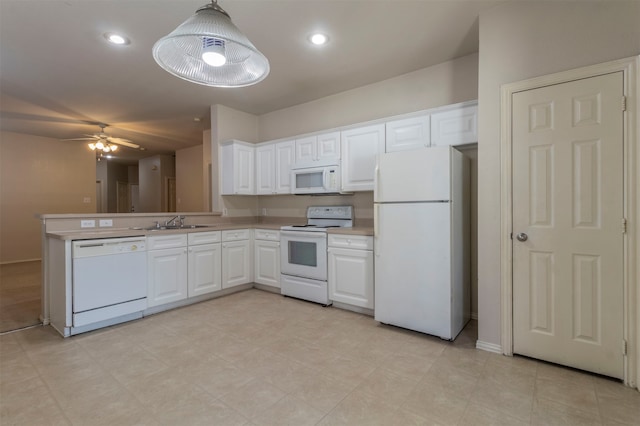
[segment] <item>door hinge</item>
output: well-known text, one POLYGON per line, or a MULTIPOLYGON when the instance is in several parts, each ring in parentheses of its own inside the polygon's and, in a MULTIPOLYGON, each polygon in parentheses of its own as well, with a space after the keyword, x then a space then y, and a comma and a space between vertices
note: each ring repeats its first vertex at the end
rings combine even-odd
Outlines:
POLYGON ((513 233, 510 233, 510 238, 512 241, 513 237, 513 233))
POLYGON ((622 344, 622 353, 625 357, 627 354, 627 341, 623 339, 622 344))
POLYGON ((622 228, 622 233, 625 234, 627 233, 627 220, 626 218, 622 218, 622 224, 621 222, 622 228))
POLYGON ((623 96, 622 99, 622 110, 623 112, 627 110, 627 100, 626 96, 623 96))

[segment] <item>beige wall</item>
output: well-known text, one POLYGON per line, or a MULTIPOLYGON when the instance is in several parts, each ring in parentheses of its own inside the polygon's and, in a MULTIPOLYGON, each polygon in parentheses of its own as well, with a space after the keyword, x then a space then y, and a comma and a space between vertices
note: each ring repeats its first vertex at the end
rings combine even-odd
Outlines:
POLYGON ((169 177, 175 177, 175 158, 170 155, 157 155, 139 160, 138 167, 139 176, 140 212, 163 212, 167 211, 166 186, 166 179, 169 177))
POLYGON ((354 193, 353 195, 329 196, 296 196, 292 195, 264 196, 259 196, 259 204, 260 214, 263 215, 263 209, 266 209, 266 216, 285 217, 298 217, 302 218, 306 217, 306 208, 311 205, 353 205, 356 219, 356 226, 358 225, 357 221, 363 219, 372 221, 373 217, 373 192, 369 191, 367 192, 354 193))
POLYGON ((478 231, 479 341, 499 345, 501 340, 500 323, 500 169, 500 85, 551 73, 640 54, 640 2, 559 2, 507 2, 480 14, 479 99, 479 152, 478 231))
POLYGON ((258 143, 258 117, 254 115, 226 107, 222 105, 212 105, 211 110, 211 145, 212 173, 215 179, 212 189, 213 211, 225 212, 230 216, 256 216, 258 212, 258 198, 251 196, 220 196, 219 189, 220 177, 218 163, 220 143, 232 139, 240 140, 251 143, 258 143))
POLYGON ((211 192, 213 176, 211 145, 211 130, 210 129, 203 131, 203 137, 202 168, 203 172, 202 177, 202 198, 203 202, 202 211, 212 211, 211 198, 211 192))
POLYGON ((103 213, 108 211, 108 172, 107 161, 96 162, 96 187, 98 187, 98 181, 100 186, 100 191, 96 190, 96 212, 103 213))
POLYGON ((107 194, 107 208, 104 212, 113 213, 118 213, 117 198, 118 198, 117 191, 118 182, 124 182, 128 183, 128 166, 123 164, 115 163, 111 161, 102 160, 100 163, 104 162, 107 163, 107 186, 106 190, 107 194))
POLYGON ((41 258, 41 233, 40 222, 35 215, 49 213, 95 213, 95 198, 96 163, 94 153, 86 148, 85 144, 70 142, 61 142, 55 139, 4 132, 0 132, 0 263, 41 258), (88 203, 83 202, 85 198, 90 199, 88 203))
POLYGON ((203 145, 196 146, 176 151, 176 203, 178 212, 197 212, 204 211, 203 190, 203 174, 204 168, 197 165, 203 165, 203 145))
POLYGON ((478 87, 478 54, 473 54, 434 66, 303 104, 262 115, 259 119, 260 141, 265 141, 362 122, 464 101, 477 99, 478 87))

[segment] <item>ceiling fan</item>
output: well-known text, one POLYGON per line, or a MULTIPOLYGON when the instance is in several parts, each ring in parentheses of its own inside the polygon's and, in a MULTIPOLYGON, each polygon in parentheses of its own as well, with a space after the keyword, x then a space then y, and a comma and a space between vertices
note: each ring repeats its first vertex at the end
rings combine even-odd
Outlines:
POLYGON ((140 145, 136 144, 129 140, 110 136, 104 132, 107 125, 102 123, 97 123, 100 128, 100 132, 92 135, 86 134, 83 138, 64 139, 70 141, 90 141, 89 148, 93 150, 99 150, 103 152, 109 152, 116 151, 119 145, 125 146, 130 148, 139 149, 140 145))

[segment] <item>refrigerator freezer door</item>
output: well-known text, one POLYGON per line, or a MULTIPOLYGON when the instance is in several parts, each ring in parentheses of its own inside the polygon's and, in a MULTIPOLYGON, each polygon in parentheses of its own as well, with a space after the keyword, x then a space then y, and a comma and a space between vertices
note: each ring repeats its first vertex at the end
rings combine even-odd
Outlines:
POLYGON ((375 249, 375 319, 380 322, 438 336, 444 339, 453 339, 451 327, 451 288, 450 203, 403 203, 399 204, 376 204, 378 222, 376 226, 375 249))
POLYGON ((451 147, 446 146, 442 147, 431 147, 418 150, 387 153, 379 155, 376 173, 376 184, 374 190, 374 202, 386 203, 391 202, 400 202, 450 200, 451 147))

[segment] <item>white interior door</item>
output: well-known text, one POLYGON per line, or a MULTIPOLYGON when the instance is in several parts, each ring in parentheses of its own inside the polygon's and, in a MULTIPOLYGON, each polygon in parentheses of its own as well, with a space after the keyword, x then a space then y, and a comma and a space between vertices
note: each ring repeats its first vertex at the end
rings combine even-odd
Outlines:
POLYGON ((608 74, 513 94, 512 126, 513 130, 513 351, 517 353, 618 378, 623 378, 623 236, 620 228, 623 215, 623 114, 621 102, 623 94, 623 72, 608 74))

